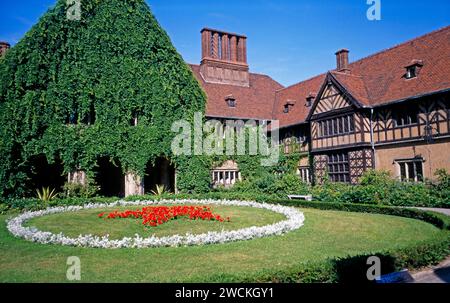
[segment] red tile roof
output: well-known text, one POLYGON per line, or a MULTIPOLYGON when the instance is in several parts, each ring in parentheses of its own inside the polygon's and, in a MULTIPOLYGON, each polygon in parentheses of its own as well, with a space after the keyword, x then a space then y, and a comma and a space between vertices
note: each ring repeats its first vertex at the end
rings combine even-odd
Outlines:
POLYGON ((243 87, 230 85, 206 83, 203 79, 200 73, 200 67, 197 65, 191 65, 194 74, 201 84, 206 93, 208 98, 206 114, 209 117, 221 117, 262 120, 271 120, 273 117, 272 113, 275 96, 275 92, 284 87, 268 76, 264 75, 250 73, 250 87, 243 87), (234 108, 228 106, 225 98, 231 95, 236 99, 236 107, 234 108))
POLYGON ((273 112, 273 118, 280 121, 280 127, 284 127, 301 123, 305 121, 309 113, 310 107, 306 107, 306 99, 310 93, 318 94, 319 90, 325 79, 326 75, 323 74, 283 89, 276 92, 276 97, 273 112), (290 108, 289 113, 284 113, 284 106, 289 101, 294 101, 295 105, 290 108))
POLYGON ((352 74, 341 72, 333 71, 331 73, 334 78, 358 101, 361 105, 366 106, 370 106, 371 102, 370 101, 369 96, 363 77, 352 74))
MULTIPOLYGON (((441 29, 393 47, 349 64, 350 74, 333 71, 329 72, 362 106, 371 107, 439 91, 450 89, 450 26, 441 29), (420 61, 423 65, 419 71, 418 77, 413 79, 405 79, 406 67, 415 61, 420 61)), ((200 74, 198 65, 192 65, 193 70, 208 95, 207 115, 214 117, 253 118, 258 119, 279 119, 281 127, 298 124, 305 122, 311 108, 305 106, 306 98, 310 93, 318 93, 326 77, 326 73, 286 88, 267 76, 255 74, 250 74, 250 88, 234 86, 205 83, 200 74), (229 95, 236 97, 237 108, 228 108, 224 98, 229 95), (284 107, 287 102, 295 103, 288 113, 284 113, 284 107)))
POLYGON ((357 95, 368 95, 369 106, 375 106, 409 98, 416 96, 443 90, 450 88, 450 26, 446 27, 409 41, 373 55, 349 64, 351 74, 356 75, 361 77, 365 87, 358 83, 354 85, 349 84, 349 93, 357 95), (423 65, 417 78, 407 80, 405 77, 406 71, 406 66, 410 65, 413 60, 418 60, 422 61, 423 65))

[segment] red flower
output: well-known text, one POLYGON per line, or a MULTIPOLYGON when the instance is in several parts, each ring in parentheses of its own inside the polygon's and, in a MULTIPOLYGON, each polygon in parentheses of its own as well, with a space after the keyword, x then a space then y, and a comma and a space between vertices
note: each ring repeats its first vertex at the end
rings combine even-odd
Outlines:
MULTIPOLYGON (((187 217, 191 220, 200 220, 209 221, 228 222, 232 221, 227 216, 226 220, 217 214, 213 214, 210 207, 206 206, 200 206, 196 207, 192 206, 155 207, 151 206, 149 207, 145 207, 140 210, 132 211, 128 210, 120 213, 116 211, 108 214, 107 219, 126 218, 142 219, 142 224, 146 226, 155 227, 163 224, 169 221, 178 219, 182 217, 187 217)), ((105 213, 99 214, 99 218, 104 218, 105 213)))

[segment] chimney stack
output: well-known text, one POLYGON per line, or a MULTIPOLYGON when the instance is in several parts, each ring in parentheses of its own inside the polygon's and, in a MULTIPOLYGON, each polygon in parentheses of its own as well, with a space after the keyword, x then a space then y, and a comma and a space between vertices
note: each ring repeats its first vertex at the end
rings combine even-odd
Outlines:
POLYGON ((205 81, 209 83, 224 84, 249 87, 249 67, 247 63, 247 38, 242 35, 206 28, 201 31, 202 41, 202 50, 201 73, 205 81))
POLYGON ((349 50, 347 49, 342 49, 337 52, 336 53, 337 67, 337 71, 342 72, 348 72, 350 71, 348 67, 349 63, 349 50))
POLYGON ((10 47, 10 44, 6 42, 0 42, 0 57, 2 57, 10 47))

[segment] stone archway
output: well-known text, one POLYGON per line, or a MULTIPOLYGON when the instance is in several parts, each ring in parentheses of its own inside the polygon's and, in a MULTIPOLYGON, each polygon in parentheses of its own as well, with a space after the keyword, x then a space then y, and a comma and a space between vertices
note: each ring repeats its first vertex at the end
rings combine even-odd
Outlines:
POLYGON ((176 172, 175 166, 171 162, 171 161, 165 158, 159 158, 153 163, 149 163, 146 168, 144 180, 144 190, 145 194, 151 194, 151 191, 155 190, 157 185, 164 185, 168 191, 174 193, 176 190, 175 178, 176 172))
POLYGON ((94 178, 96 185, 98 185, 100 189, 99 192, 100 195, 106 197, 123 197, 125 194, 125 177, 123 173, 119 162, 113 163, 109 157, 102 157, 97 160, 97 166, 95 170, 95 178, 94 178))
POLYGON ((64 167, 61 160, 58 158, 55 159, 54 163, 50 164, 44 154, 40 154, 32 157, 29 161, 29 171, 28 175, 29 179, 28 181, 27 188, 29 192, 35 194, 36 189, 48 188, 51 190, 55 189, 55 192, 61 192, 65 183, 67 180, 66 176, 64 173, 64 167))

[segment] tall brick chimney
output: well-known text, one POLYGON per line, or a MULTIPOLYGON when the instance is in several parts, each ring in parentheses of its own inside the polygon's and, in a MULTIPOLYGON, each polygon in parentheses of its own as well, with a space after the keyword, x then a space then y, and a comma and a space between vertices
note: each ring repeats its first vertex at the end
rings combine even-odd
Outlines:
POLYGON ((205 81, 209 83, 224 84, 249 87, 249 67, 247 63, 247 37, 240 35, 206 28, 201 31, 202 43, 202 58, 200 71, 205 81))
POLYGON ((337 52, 336 53, 337 67, 337 71, 342 72, 348 72, 351 70, 348 68, 349 62, 349 50, 347 49, 342 49, 337 52))
POLYGON ((10 44, 9 43, 0 41, 0 57, 3 56, 10 47, 10 44))

